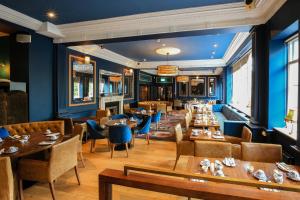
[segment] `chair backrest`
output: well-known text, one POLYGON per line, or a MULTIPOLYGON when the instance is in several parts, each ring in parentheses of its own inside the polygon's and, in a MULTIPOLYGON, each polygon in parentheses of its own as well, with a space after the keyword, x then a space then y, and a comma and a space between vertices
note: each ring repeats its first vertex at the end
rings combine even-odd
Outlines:
POLYGON ((157 104, 157 111, 161 111, 161 113, 165 113, 163 114, 167 113, 167 105, 165 104, 157 104))
POLYGON ((188 112, 185 116, 185 124, 186 132, 189 128, 190 124, 190 118, 188 112))
POLYGON ((231 143, 222 142, 204 141, 195 141, 195 156, 202 157, 221 158, 227 157, 231 157, 232 155, 231 143))
POLYGON ((159 122, 161 118, 161 111, 156 112, 158 113, 152 115, 152 121, 155 122, 159 122))
POLYGON ((242 132, 242 136, 241 137, 244 143, 245 142, 251 142, 252 140, 252 133, 250 129, 248 127, 244 126, 242 132))
POLYGON ((59 119, 64 121, 65 131, 65 135, 69 135, 73 134, 74 129, 73 122, 72 118, 61 118, 59 119))
POLYGON ((56 179, 63 174, 77 165, 77 152, 78 147, 79 135, 77 135, 61 143, 54 145, 51 149, 51 153, 49 163, 49 181, 52 181, 56 179))
POLYGON ((174 107, 181 107, 182 105, 182 101, 180 100, 174 100, 174 107))
POLYGON ((123 107, 124 110, 126 111, 130 110, 130 104, 124 104, 123 107))
POLYGON ((97 110, 96 114, 96 118, 99 120, 103 117, 107 117, 111 116, 110 110, 108 109, 104 110, 97 110))
POLYGON ((128 116, 124 114, 116 114, 118 115, 114 115, 110 118, 112 118, 112 120, 123 119, 128 119, 128 116))
POLYGON ((151 119, 152 117, 150 116, 146 116, 148 117, 145 117, 140 125, 141 128, 139 132, 141 134, 148 134, 150 131, 151 123, 151 119))
POLYGON ((86 121, 88 129, 93 129, 91 130, 97 131, 98 127, 97 123, 95 122, 97 121, 92 120, 88 120, 86 121))
POLYGON ((179 123, 175 126, 174 131, 175 129, 176 142, 177 144, 182 141, 183 137, 182 128, 180 123, 179 123))
POLYGON ((99 121, 101 128, 102 126, 102 128, 106 126, 106 125, 109 120, 109 118, 108 117, 105 117, 101 118, 100 123, 99 121))
POLYGON ((276 162, 280 162, 282 159, 282 146, 280 145, 275 144, 255 143, 242 142, 241 144, 242 146, 242 159, 246 161, 266 162, 271 163, 276 162))
POLYGON ((131 141, 132 137, 132 133, 130 127, 127 125, 119 125, 115 126, 110 126, 109 129, 109 135, 108 137, 110 142, 114 144, 120 144, 129 143, 131 141))
POLYGON ((14 180, 12 172, 10 157, 0 157, 0 199, 3 200, 13 200, 14 188, 14 180))
POLYGON ((74 135, 79 135, 79 141, 81 142, 83 138, 84 132, 83 124, 75 124, 74 127, 74 135))

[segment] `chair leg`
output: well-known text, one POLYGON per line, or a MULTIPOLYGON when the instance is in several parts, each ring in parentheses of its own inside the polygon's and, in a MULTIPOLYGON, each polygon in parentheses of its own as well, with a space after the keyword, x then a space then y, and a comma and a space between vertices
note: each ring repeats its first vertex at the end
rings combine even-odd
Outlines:
POLYGON ((156 132, 158 130, 159 126, 159 122, 157 122, 156 125, 156 132))
POLYGON ((150 143, 149 139, 150 141, 150 135, 148 134, 150 133, 146 134, 146 138, 148 146, 150 143))
POLYGON ((135 134, 133 134, 132 139, 132 143, 134 147, 135 144, 135 134))
POLYGON ((85 164, 82 151, 79 152, 80 159, 84 168, 85 168, 85 164))
POLYGON ((115 144, 111 144, 111 158, 113 158, 114 148, 115 150, 115 144))
POLYGON ((90 153, 94 152, 93 151, 93 144, 94 140, 92 138, 91 140, 90 153))
POLYGON ((55 195, 54 182, 49 182, 50 192, 51 190, 52 199, 55 200, 55 198, 56 200, 55 195))
POLYGON ((109 152, 110 150, 110 142, 108 138, 107 137, 107 141, 109 152))
POLYGON ((78 185, 81 185, 80 180, 80 179, 77 166, 74 167, 74 168, 76 176, 78 183, 78 185))
POLYGON ((177 154, 176 159, 173 169, 174 171, 176 169, 177 163, 179 159, 180 155, 178 155, 177 154))
POLYGON ((127 159, 129 157, 128 154, 129 156, 128 151, 128 143, 126 143, 125 146, 126 147, 127 159))
POLYGON ((19 198, 21 200, 25 199, 24 198, 23 195, 23 183, 22 179, 19 179, 18 182, 19 198))

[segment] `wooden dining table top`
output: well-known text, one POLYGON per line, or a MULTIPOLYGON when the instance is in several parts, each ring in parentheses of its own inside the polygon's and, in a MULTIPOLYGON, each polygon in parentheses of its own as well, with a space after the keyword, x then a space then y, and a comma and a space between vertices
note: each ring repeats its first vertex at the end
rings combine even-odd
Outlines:
POLYGON ((222 138, 213 138, 214 133, 215 135, 216 129, 214 128, 210 128, 211 134, 207 134, 203 129, 195 128, 189 128, 187 132, 187 135, 189 139, 193 141, 197 140, 214 141, 226 142, 226 140, 223 133, 222 133, 219 135, 224 137, 222 138), (192 135, 192 131, 194 130, 199 130, 199 134, 197 135, 192 135))
POLYGON ((25 156, 29 155, 46 150, 52 147, 52 146, 61 142, 64 140, 64 136, 60 134, 54 144, 46 145, 39 145, 40 142, 45 141, 49 141, 49 137, 46 136, 46 134, 39 132, 36 133, 32 133, 28 134, 25 135, 30 135, 30 137, 27 143, 22 144, 18 139, 7 138, 3 140, 4 141, 0 143, 0 150, 4 148, 4 149, 8 149, 9 147, 14 146, 19 148, 17 152, 13 153, 1 153, 0 157, 7 156, 12 158, 16 158, 25 156))
MULTIPOLYGON (((268 179, 274 183, 273 172, 274 169, 281 171, 276 165, 275 163, 256 162, 244 161, 235 159, 236 167, 227 167, 223 164, 223 170, 225 177, 241 179, 252 180, 250 181, 257 180, 253 175, 247 172, 247 167, 250 165, 254 167, 254 172, 259 169, 261 169, 265 172, 268 179)), ((216 160, 222 161, 225 158, 209 158, 189 156, 182 156, 179 160, 178 165, 179 167, 175 170, 184 171, 189 173, 210 175, 213 176, 209 169, 206 173, 201 169, 200 162, 205 159, 211 160, 209 161, 214 162, 216 160)), ((278 195, 286 195, 286 199, 300 199, 300 193, 284 191, 278 191, 278 195)), ((300 182, 298 182, 288 179, 285 172, 283 172, 284 176, 284 180, 283 184, 290 185, 300 185, 300 182)), ((260 189, 248 186, 234 185, 234 187, 242 187, 254 192, 260 189)), ((290 165, 290 167, 300 172, 300 166, 294 166, 290 165)), ((224 183, 215 183, 218 184, 226 184, 224 183)), ((273 191, 270 193, 274 193, 273 191)))
MULTIPOLYGON (((122 119, 119 119, 115 120, 110 120, 105 124, 108 126, 113 126, 118 124, 121 123, 122 119)), ((128 119, 126 119, 126 121, 127 125, 131 128, 135 128, 137 125, 137 121, 131 121, 128 119)))

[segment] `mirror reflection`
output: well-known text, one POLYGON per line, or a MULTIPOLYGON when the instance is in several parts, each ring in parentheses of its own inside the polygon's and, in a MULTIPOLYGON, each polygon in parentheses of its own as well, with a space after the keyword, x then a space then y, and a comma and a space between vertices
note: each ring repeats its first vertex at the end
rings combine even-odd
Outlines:
POLYGON ((216 96, 216 79, 215 77, 211 77, 209 78, 208 79, 208 96, 212 97, 216 96))
POLYGON ((126 99, 130 99, 134 98, 134 73, 133 69, 124 69, 124 89, 123 91, 125 100, 126 99))
POLYGON ((100 81, 99 82, 99 90, 100 96, 111 96, 122 95, 122 74, 104 70, 100 70, 99 76, 100 81))
POLYGON ((190 92, 191 92, 190 96, 196 96, 194 97, 205 96, 206 94, 206 89, 205 91, 206 85, 205 78, 203 77, 197 77, 192 79, 191 78, 190 88, 190 92))
POLYGON ((86 62, 84 58, 74 56, 70 56, 70 61, 69 65, 70 71, 69 69, 70 75, 70 105, 73 106, 84 104, 95 103, 95 76, 96 62, 94 61, 89 60, 89 62, 86 62))
POLYGON ((179 96, 188 96, 188 82, 180 82, 178 83, 179 91, 179 96))

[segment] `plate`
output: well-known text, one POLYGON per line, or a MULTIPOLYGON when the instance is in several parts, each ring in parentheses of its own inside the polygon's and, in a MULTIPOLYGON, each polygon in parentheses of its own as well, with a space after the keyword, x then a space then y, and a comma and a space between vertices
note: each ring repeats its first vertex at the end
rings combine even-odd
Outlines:
POLYGON ((11 154, 16 152, 20 149, 17 147, 14 148, 16 149, 9 151, 9 149, 6 149, 4 152, 4 153, 9 154, 11 154))
POLYGON ((37 144, 43 146, 53 145, 55 142, 56 141, 43 141, 37 144))
POLYGON ((257 172, 259 171, 257 171, 253 173, 253 176, 257 179, 261 181, 267 182, 265 181, 267 181, 267 177, 264 172, 263 174, 259 176, 257 172))
POLYGON ((287 175, 288 178, 294 181, 300 182, 300 175, 299 174, 297 175, 299 176, 295 177, 290 176, 290 172, 288 172, 287 175))
POLYGON ((212 135, 212 138, 217 139, 224 139, 224 136, 214 135, 212 135))
POLYGON ((277 162, 276 165, 279 169, 283 171, 288 172, 292 170, 294 170, 288 166, 288 165, 283 162, 277 162))
POLYGON ((235 167, 236 165, 234 158, 229 158, 225 157, 224 161, 223 159, 223 164, 228 167, 235 167))
POLYGON ((59 134, 61 133, 52 133, 50 134, 45 135, 48 137, 57 136, 61 135, 59 134))

